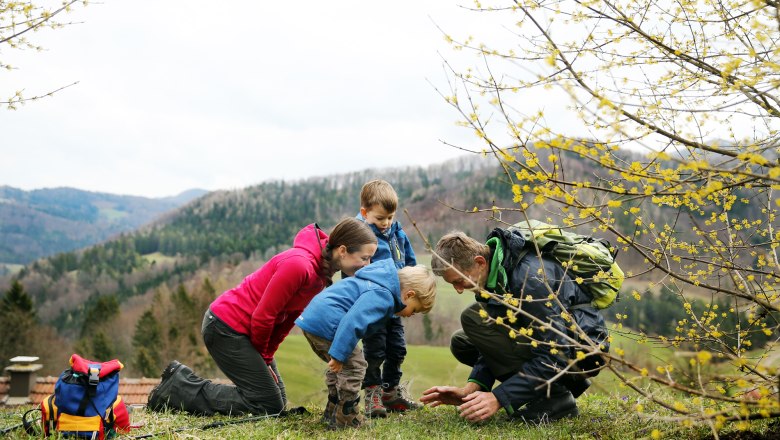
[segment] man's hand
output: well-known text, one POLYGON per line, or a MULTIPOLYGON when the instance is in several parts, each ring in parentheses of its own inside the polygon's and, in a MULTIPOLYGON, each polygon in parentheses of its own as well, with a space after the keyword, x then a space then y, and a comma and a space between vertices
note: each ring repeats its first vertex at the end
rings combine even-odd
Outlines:
POLYGON ((424 391, 420 401, 424 404, 434 407, 444 404, 447 405, 460 405, 464 402, 463 399, 467 394, 466 389, 452 386, 436 386, 424 391))
POLYGON ((467 395, 463 399, 464 403, 458 407, 460 416, 471 422, 479 422, 487 420, 495 414, 501 407, 493 392, 487 392, 477 391, 467 395))
POLYGON ((337 373, 341 371, 343 366, 342 362, 339 361, 333 358, 332 357, 328 363, 328 366, 331 371, 335 373, 337 373))

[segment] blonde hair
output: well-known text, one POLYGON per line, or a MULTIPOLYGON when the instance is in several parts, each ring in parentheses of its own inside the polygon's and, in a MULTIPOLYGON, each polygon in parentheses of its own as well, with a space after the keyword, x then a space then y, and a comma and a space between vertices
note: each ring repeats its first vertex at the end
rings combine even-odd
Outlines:
POLYGON ((398 270, 398 274, 402 292, 413 289, 422 307, 421 313, 428 313, 432 308, 435 302, 436 292, 436 278, 428 267, 422 265, 408 266, 398 270))
POLYGON ((442 276, 449 267, 446 263, 453 265, 459 270, 467 270, 473 267, 475 256, 482 256, 487 260, 490 256, 490 248, 486 245, 468 236, 464 233, 460 231, 452 231, 441 238, 436 245, 434 252, 439 258, 435 256, 432 259, 431 264, 433 272, 438 276, 442 276))
POLYGON ((377 179, 368 182, 362 186, 360 197, 360 203, 362 208, 369 209, 376 205, 380 205, 389 213, 393 213, 397 210, 398 202, 398 198, 397 194, 391 185, 387 181, 377 179))

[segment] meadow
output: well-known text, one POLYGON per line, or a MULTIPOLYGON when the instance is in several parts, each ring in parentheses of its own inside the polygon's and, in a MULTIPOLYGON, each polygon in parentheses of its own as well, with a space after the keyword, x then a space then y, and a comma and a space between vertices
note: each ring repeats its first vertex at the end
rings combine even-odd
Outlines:
MULTIPOLYGON (((357 431, 330 431, 319 420, 326 398, 324 379, 325 363, 315 356, 302 335, 290 335, 278 353, 277 361, 286 384, 290 407, 304 406, 309 413, 280 418, 216 417, 196 417, 174 412, 154 413, 138 407, 132 412, 133 432, 120 438, 131 438, 153 434, 155 438, 185 439, 315 439, 373 438, 378 439, 449 439, 458 438, 481 439, 509 438, 538 439, 628 439, 640 438, 697 439, 714 438, 707 426, 686 426, 674 420, 674 414, 648 402, 621 384, 613 373, 605 371, 594 379, 594 384, 578 401, 581 415, 576 418, 543 425, 528 425, 507 419, 502 411, 489 422, 474 425, 462 420, 454 407, 426 408, 406 414, 392 414, 386 419, 373 420, 357 431), (223 426, 203 429, 214 422, 223 422, 223 426), (638 403, 645 405, 641 414, 635 410, 638 403)), ((425 389, 435 385, 463 385, 470 370, 455 361, 447 347, 409 346, 409 353, 404 366, 404 378, 413 397, 418 398, 425 389)), ((718 438, 743 439, 780 438, 780 423, 754 422, 748 433, 737 431, 734 425, 728 425, 718 438)), ((674 359, 674 353, 667 349, 640 344, 616 334, 615 347, 622 347, 630 356, 674 359)), ((18 424, 24 408, 0 408, 0 430, 18 424)), ((20 429, 7 434, 7 439, 31 439, 20 429)), ((689 406, 696 401, 674 396, 689 406)), ((644 388, 650 388, 644 380, 637 383, 644 388)))

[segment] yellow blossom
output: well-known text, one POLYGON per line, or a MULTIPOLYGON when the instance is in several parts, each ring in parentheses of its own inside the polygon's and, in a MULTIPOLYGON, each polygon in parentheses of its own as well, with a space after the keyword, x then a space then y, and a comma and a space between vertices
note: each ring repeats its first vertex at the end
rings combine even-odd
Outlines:
POLYGON ((712 354, 710 352, 706 351, 699 351, 701 352, 697 353, 697 357, 700 363, 703 365, 707 364, 711 359, 712 358, 712 354))

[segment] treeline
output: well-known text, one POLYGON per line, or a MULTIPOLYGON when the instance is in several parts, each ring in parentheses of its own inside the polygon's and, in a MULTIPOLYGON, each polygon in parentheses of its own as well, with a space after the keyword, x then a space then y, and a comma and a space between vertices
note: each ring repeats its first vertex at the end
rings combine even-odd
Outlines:
MULTIPOLYGON (((40 357, 40 361, 45 365, 61 364, 63 358, 67 359, 69 347, 69 343, 60 336, 54 328, 41 324, 36 313, 33 300, 25 290, 23 285, 15 281, 0 297, 0 351, 0 372, 9 364, 9 360, 15 356, 32 355, 40 357)), ((47 372, 54 375, 59 372, 47 372)))

